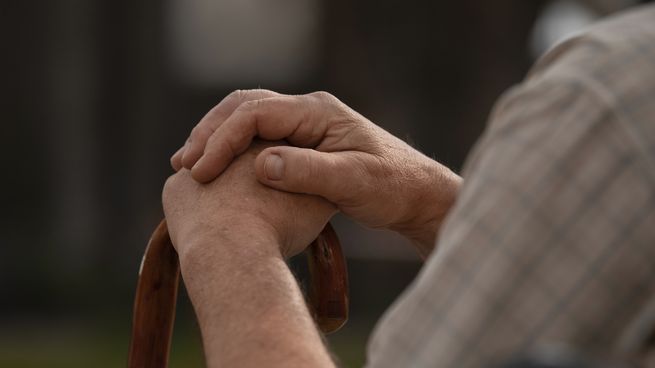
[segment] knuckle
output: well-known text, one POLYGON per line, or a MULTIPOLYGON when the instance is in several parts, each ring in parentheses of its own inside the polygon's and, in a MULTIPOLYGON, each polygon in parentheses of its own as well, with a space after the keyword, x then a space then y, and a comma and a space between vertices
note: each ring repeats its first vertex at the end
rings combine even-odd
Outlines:
POLYGON ((200 138, 201 134, 201 128, 200 130, 199 126, 195 126, 191 131, 190 136, 191 140, 195 140, 200 138))
POLYGON ((228 106, 232 108, 232 109, 237 108, 244 102, 248 100, 249 91, 247 90, 238 89, 233 91, 224 98, 219 105, 228 106))
POLYGON ((210 127, 201 125, 198 125, 192 129, 191 134, 191 139, 195 141, 203 141, 207 140, 213 131, 210 127))
POLYGON ((276 92, 266 89, 252 89, 246 90, 242 89, 238 89, 230 93, 226 98, 232 100, 237 103, 241 104, 253 100, 261 99, 269 97, 276 96, 277 94, 276 92))
POLYGON ((239 89, 233 91, 226 96, 224 100, 235 101, 241 101, 246 91, 239 89))
POLYGON ((247 91, 248 93, 248 97, 250 97, 250 99, 261 99, 275 96, 279 95, 277 93, 271 90, 265 89, 260 89, 254 89, 247 91))
POLYGON ((231 106, 236 107, 241 103, 243 98, 244 92, 243 90, 235 90, 231 92, 226 96, 216 105, 214 109, 219 108, 227 106, 231 106))
POLYGON ((316 91, 311 93, 310 92, 310 96, 323 101, 328 101, 335 98, 334 96, 329 93, 325 91, 316 91))
POLYGON ((263 104, 262 99, 255 99, 253 100, 249 100, 242 103, 237 109, 241 112, 251 113, 254 112, 260 108, 261 108, 263 104))
POLYGON ((328 92, 324 91, 317 91, 312 93, 308 96, 310 96, 321 103, 331 105, 336 105, 340 104, 340 100, 336 97, 328 92))
POLYGON ((341 120, 344 112, 348 110, 342 102, 337 98, 331 94, 327 92, 323 91, 313 92, 310 96, 313 100, 313 104, 315 112, 320 112, 329 120, 341 120))

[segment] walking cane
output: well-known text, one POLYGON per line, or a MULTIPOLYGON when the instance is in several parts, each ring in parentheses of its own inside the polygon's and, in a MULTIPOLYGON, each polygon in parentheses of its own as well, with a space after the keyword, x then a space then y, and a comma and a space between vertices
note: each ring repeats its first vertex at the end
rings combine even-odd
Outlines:
MULTIPOLYGON (((177 255, 171 242, 164 219, 154 231, 146 248, 139 273, 134 304, 132 333, 128 358, 128 368, 162 368, 167 366, 173 329, 179 277, 179 264, 177 255)), ((310 310, 319 328, 325 333, 335 332, 346 322, 348 315, 348 284, 346 264, 337 236, 329 222, 316 239, 306 250, 311 280, 307 297, 310 310)))

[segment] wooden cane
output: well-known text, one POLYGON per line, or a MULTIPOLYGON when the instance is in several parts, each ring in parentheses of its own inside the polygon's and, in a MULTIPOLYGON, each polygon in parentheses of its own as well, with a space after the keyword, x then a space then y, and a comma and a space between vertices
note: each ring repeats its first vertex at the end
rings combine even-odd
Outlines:
MULTIPOLYGON (((140 269, 134 304, 132 333, 128 357, 128 368, 162 368, 167 366, 172 336, 179 279, 179 264, 177 255, 171 242, 164 219, 154 231, 146 248, 140 269)), ((308 302, 310 310, 319 328, 325 333, 335 332, 346 322, 348 315, 348 282, 346 265, 339 241, 329 222, 318 237, 308 248, 307 253, 311 280, 308 292, 308 302)))

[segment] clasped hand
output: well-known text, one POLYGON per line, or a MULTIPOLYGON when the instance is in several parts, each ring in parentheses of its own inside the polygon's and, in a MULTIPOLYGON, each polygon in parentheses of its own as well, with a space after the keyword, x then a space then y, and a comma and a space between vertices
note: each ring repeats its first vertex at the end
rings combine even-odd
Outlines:
POLYGON ((337 209, 365 226, 395 230, 412 240, 421 255, 426 256, 431 251, 440 225, 455 199, 461 179, 449 170, 374 124, 331 95, 321 92, 304 95, 284 95, 266 90, 234 91, 209 112, 192 131, 184 146, 171 157, 171 164, 178 173, 169 179, 164 190, 164 205, 173 240, 179 251, 182 244, 194 244, 193 238, 217 232, 228 235, 236 227, 243 231, 264 232, 276 241, 284 256, 297 253, 310 243, 337 209), (255 137, 270 141, 285 139, 291 146, 272 143, 251 145, 255 137))
POLYGON ((206 254, 204 247, 238 243, 242 245, 237 249, 222 250, 232 254, 237 252, 266 253, 275 256, 290 257, 302 251, 317 236, 328 220, 336 211, 335 206, 319 196, 302 194, 287 193, 266 187, 256 180, 254 163, 256 155, 263 149, 276 143, 254 142, 248 150, 234 160, 231 164, 219 177, 207 184, 201 184, 192 179, 189 170, 181 170, 167 180, 163 192, 163 204, 172 241, 175 246, 182 261, 195 251, 206 254), (257 237, 256 241, 247 241, 248 237, 252 238, 257 237), (256 243, 257 249, 249 248, 256 243))

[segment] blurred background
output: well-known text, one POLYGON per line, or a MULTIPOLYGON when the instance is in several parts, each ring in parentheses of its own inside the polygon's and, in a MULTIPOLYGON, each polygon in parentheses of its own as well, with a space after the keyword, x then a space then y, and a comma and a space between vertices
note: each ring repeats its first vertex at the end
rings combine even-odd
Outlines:
MULTIPOLYGON (((536 57, 561 38, 578 31, 597 18, 631 4, 630 0, 563 1, 535 0, 424 0, 401 2, 382 0, 198 0, 130 1, 52 0, 41 2, 5 1, 0 4, 2 52, 1 125, 3 171, 0 195, 0 367, 113 367, 125 365, 138 266, 148 237, 161 217, 160 191, 165 178, 172 173, 167 159, 183 143, 193 125, 212 107, 234 89, 264 88, 296 94, 325 89, 381 126, 457 171, 483 128, 493 103, 505 89, 520 81, 536 57)), ((364 363, 366 341, 377 319, 415 276, 422 264, 404 240, 394 234, 364 229, 340 217, 333 220, 348 257, 351 287, 351 318, 345 329, 329 337, 330 346, 345 367, 357 367, 364 363)), ((203 365, 199 333, 190 304, 183 292, 180 297, 170 366, 191 367, 203 365)))

